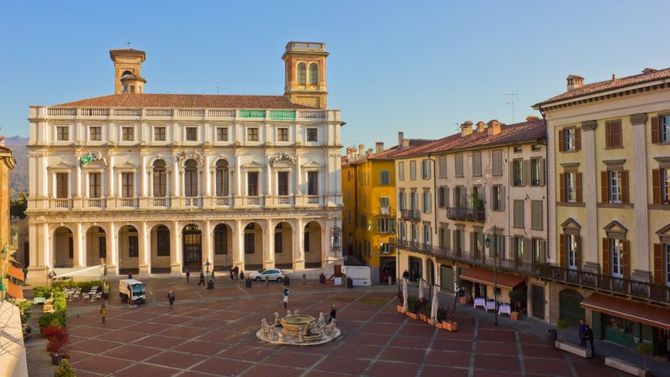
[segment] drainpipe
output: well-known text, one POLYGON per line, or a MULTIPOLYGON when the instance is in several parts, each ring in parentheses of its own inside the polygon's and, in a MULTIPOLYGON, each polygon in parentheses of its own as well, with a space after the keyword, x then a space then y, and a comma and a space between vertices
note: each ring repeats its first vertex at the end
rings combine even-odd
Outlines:
MULTIPOLYGON (((436 165, 435 160, 431 157, 433 153, 428 153, 428 160, 431 161, 432 166, 433 196, 433 210, 434 214, 433 233, 437 236, 438 221, 438 217, 437 184, 436 169, 436 165)), ((435 273, 437 271, 432 271, 433 280, 435 280, 435 273)), ((433 263, 433 269, 435 269, 435 263, 433 263)), ((432 241, 431 243, 431 253, 432 251, 432 241)), ((435 285, 435 281, 431 282, 435 285)))
MULTIPOLYGON (((548 133, 548 127, 547 129, 547 134, 545 134, 545 171, 543 172, 545 176, 545 210, 547 222, 546 227, 546 232, 547 236, 545 242, 545 260, 541 263, 546 263, 549 256, 549 245, 550 235, 553 230, 549 225, 549 203, 550 201, 548 195, 550 180, 548 173, 548 168, 549 164, 548 157, 548 148, 549 148, 547 135, 548 133)), ((547 120, 546 122, 545 112, 540 108, 539 110, 541 114, 545 127, 547 126, 547 120)), ((551 180, 553 184, 553 176, 551 180)))

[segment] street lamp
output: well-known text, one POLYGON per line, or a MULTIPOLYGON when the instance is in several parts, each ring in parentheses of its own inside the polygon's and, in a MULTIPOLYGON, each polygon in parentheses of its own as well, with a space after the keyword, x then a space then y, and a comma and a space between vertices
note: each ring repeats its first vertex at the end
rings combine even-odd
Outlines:
POLYGON ((209 281, 209 269, 210 263, 207 258, 205 263, 206 271, 206 273, 209 281))

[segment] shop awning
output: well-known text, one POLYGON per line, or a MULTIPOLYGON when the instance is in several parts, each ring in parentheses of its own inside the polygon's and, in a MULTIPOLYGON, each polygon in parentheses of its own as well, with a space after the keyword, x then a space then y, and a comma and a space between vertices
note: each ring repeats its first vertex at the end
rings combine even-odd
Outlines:
MULTIPOLYGON (((468 268, 462 270, 460 274, 461 279, 477 283, 489 285, 494 285, 494 274, 492 270, 477 268, 468 268)), ((512 289, 516 286, 525 281, 525 278, 501 272, 497 272, 497 285, 502 288, 512 289)))
POLYGON ((670 330, 670 309, 665 309, 653 306, 640 302, 632 301, 596 293, 581 301, 582 308, 588 309, 605 314, 663 329, 670 330))

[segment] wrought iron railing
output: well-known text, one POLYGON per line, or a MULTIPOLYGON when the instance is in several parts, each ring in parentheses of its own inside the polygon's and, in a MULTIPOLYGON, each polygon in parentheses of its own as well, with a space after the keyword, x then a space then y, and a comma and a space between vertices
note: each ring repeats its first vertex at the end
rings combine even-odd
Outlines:
POLYGON ((485 210, 482 208, 455 207, 454 207, 448 207, 447 210, 447 218, 454 220, 485 221, 485 210))
POLYGON ((401 210, 401 218, 405 220, 419 220, 420 218, 420 211, 415 209, 405 209, 401 210))

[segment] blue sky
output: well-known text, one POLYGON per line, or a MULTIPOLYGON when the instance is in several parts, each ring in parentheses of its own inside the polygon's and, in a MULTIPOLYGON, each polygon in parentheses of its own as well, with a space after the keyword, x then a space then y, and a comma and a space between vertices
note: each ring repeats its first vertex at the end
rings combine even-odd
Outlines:
POLYGON ((46 105, 112 93, 113 89, 113 69, 107 50, 124 47, 128 39, 132 47, 148 51, 142 74, 148 81, 145 91, 156 93, 215 93, 217 83, 222 94, 282 94, 284 77, 281 56, 287 40, 324 41, 331 53, 328 62, 329 107, 340 109, 347 124, 341 133, 344 145, 385 141, 387 146, 395 144, 397 131, 404 131, 407 137, 436 138, 456 131, 457 122, 495 119, 512 123, 512 109, 508 93, 519 94, 514 98, 517 122, 533 112, 530 105, 565 90, 565 77, 571 73, 581 74, 589 82, 637 73, 646 67, 670 67, 670 34, 666 28, 670 1, 360 1, 265 1, 20 1, 0 3, 0 135, 27 135, 27 114, 29 104, 46 105))

